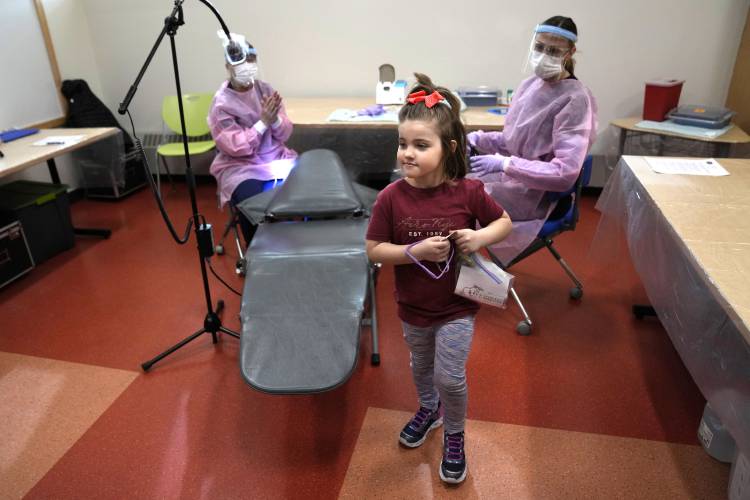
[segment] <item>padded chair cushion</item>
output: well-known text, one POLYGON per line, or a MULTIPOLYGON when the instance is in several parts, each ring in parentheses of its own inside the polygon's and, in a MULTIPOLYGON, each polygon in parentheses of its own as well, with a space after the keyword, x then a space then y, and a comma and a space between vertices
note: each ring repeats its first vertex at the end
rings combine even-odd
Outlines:
POLYGON ((299 216, 316 217, 342 215, 348 215, 363 211, 362 204, 354 189, 346 171, 339 158, 335 153, 329 150, 318 149, 305 152, 299 157, 297 165, 276 193, 266 209, 266 213, 270 216, 281 218, 299 216))
POLYGON ((260 225, 247 254, 248 270, 242 301, 242 326, 240 361, 242 375, 251 386, 265 392, 277 394, 322 392, 334 388, 347 381, 356 366, 360 333, 360 323, 368 287, 368 263, 363 242, 368 221, 364 218, 300 222, 283 222, 260 225))

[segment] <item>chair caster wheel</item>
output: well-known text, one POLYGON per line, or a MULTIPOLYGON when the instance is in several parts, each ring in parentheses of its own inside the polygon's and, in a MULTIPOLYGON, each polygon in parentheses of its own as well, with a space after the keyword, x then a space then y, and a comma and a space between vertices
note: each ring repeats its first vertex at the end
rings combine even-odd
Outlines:
POLYGON ((582 298, 583 292, 582 288, 578 287, 574 287, 570 289, 569 294, 570 298, 574 300, 578 300, 582 298))
POLYGON ((246 264, 244 259, 238 259, 236 263, 236 267, 235 270, 237 275, 244 277, 246 274, 246 264))
POLYGON ((215 247, 215 253, 218 255, 223 255, 224 253, 224 246, 221 244, 217 244, 215 247))
POLYGON ((516 329, 517 333, 522 336, 529 336, 531 333, 531 324, 525 320, 523 320, 517 324, 516 329))
POLYGON ((372 354, 371 357, 371 364, 374 366, 379 366, 380 364, 380 354, 372 354))

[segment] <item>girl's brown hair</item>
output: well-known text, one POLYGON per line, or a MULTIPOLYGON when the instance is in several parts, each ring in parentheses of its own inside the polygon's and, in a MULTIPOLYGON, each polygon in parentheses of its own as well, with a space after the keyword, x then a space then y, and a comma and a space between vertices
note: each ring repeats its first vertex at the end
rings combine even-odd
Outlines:
POLYGON ((399 122, 402 123, 407 120, 424 121, 434 121, 437 125, 443 151, 443 168, 446 176, 449 180, 462 179, 468 171, 466 148, 466 132, 460 117, 460 102, 451 91, 443 87, 436 86, 427 75, 415 73, 417 82, 409 93, 419 92, 423 90, 429 95, 436 91, 444 97, 450 107, 443 102, 435 104, 432 108, 428 108, 423 101, 415 104, 404 104, 399 113, 399 122), (455 141, 457 145, 454 152, 450 141, 455 141))

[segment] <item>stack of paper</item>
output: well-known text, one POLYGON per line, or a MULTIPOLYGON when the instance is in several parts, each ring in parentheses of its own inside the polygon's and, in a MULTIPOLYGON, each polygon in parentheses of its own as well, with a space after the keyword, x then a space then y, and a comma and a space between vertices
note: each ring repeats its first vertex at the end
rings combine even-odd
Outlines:
POLYGON ((708 176, 725 176, 730 174, 714 159, 690 159, 676 158, 654 157, 647 157, 646 160, 654 172, 665 174, 693 175, 708 176))

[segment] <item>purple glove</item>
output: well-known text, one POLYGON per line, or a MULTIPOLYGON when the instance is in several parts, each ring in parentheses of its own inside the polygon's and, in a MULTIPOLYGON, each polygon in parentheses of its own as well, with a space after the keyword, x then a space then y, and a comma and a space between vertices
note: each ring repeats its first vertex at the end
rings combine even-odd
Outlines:
POLYGON ((367 115, 368 116, 378 116, 385 113, 384 105, 377 104, 375 105, 369 106, 358 111, 357 114, 361 116, 367 115))
POLYGON ((498 154, 488 155, 472 156, 470 159, 471 169, 471 173, 475 174, 480 177, 492 173, 497 173, 502 172, 509 158, 498 154))
POLYGON ((479 139, 483 133, 482 131, 474 131, 467 134, 467 144, 471 147, 475 149, 477 148, 477 143, 479 139))

